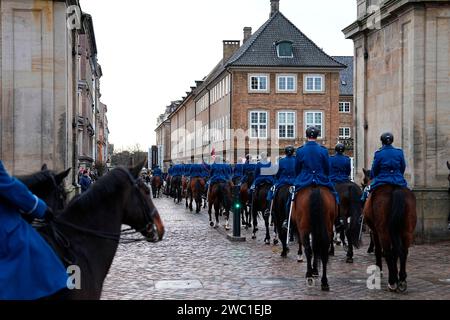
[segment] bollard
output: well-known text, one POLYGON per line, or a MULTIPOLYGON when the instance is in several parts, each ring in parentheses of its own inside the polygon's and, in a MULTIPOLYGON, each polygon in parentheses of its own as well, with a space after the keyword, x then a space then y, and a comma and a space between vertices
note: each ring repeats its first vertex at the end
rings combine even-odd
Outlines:
POLYGON ((241 205, 240 200, 240 185, 237 185, 233 187, 232 194, 232 201, 233 205, 232 209, 233 215, 233 236, 229 235, 227 236, 229 240, 234 241, 245 241, 246 239, 247 238, 241 236, 241 232, 240 215, 242 203, 241 205))

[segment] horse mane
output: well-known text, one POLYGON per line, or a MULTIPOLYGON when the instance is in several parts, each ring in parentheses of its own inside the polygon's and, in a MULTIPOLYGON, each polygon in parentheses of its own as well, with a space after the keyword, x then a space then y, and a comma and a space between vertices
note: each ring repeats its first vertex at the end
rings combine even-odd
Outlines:
POLYGON ((32 188, 41 183, 45 182, 51 178, 51 176, 50 176, 52 172, 48 170, 43 170, 45 171, 40 171, 36 173, 28 175, 22 176, 17 176, 17 178, 30 188, 32 188))
POLYGON ((91 187, 85 192, 73 198, 68 205, 66 211, 86 212, 88 213, 100 203, 109 202, 117 195, 124 190, 125 185, 131 181, 124 171, 127 168, 117 167, 91 185, 91 187))

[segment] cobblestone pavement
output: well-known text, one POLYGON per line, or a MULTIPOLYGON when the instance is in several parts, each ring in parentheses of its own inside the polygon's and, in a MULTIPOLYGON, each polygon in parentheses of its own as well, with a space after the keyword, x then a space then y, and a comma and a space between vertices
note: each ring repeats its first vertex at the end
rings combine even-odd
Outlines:
POLYGON ((283 299, 287 300, 330 299, 362 299, 366 300, 389 299, 450 299, 450 243, 415 246, 411 248, 407 266, 408 278, 408 291, 404 294, 391 293, 387 291, 387 274, 382 278, 380 290, 368 290, 366 284, 368 267, 374 264, 375 257, 366 253, 368 243, 367 238, 362 249, 356 250, 353 264, 345 264, 345 253, 342 247, 336 247, 336 256, 331 258, 328 277, 331 288, 331 292, 321 292, 319 280, 314 287, 307 287, 304 279, 306 264, 296 262, 297 244, 291 244, 288 259, 280 258, 281 246, 266 245, 262 242, 264 237, 261 225, 257 240, 252 240, 250 231, 242 230, 243 235, 247 238, 246 242, 234 243, 227 240, 222 219, 220 228, 216 230, 209 226, 207 213, 195 214, 185 210, 184 204, 176 205, 170 200, 165 198, 154 200, 166 227, 166 233, 163 241, 155 244, 149 243, 139 243, 120 245, 113 264, 104 285, 102 299, 149 300, 165 299, 180 300, 208 300, 223 299, 266 300, 283 299))

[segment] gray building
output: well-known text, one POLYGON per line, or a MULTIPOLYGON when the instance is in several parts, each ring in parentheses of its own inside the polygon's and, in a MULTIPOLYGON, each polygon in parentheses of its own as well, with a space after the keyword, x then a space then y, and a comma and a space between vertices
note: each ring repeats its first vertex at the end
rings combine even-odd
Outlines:
POLYGON ((356 165, 359 178, 362 178, 362 168, 369 168, 372 162, 374 153, 380 146, 379 137, 384 131, 392 131, 396 138, 394 144, 404 150, 407 163, 406 177, 417 198, 417 210, 418 218, 417 233, 422 240, 450 238, 446 220, 449 212, 448 173, 446 163, 450 157, 450 1, 427 1, 409 0, 373 1, 357 0, 357 20, 343 30, 346 37, 354 41, 354 99, 356 151, 356 165))

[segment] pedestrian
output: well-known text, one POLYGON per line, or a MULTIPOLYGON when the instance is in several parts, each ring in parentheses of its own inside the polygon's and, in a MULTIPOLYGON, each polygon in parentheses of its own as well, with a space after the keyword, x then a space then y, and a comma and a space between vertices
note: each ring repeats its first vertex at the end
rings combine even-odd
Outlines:
POLYGON ((68 277, 65 267, 52 249, 36 230, 22 218, 21 214, 30 215, 35 218, 49 220, 53 218, 52 212, 43 201, 29 191, 23 183, 10 176, 0 160, 0 289, 0 300, 26 300, 37 299, 49 296, 67 288, 67 281, 68 277))
POLYGON ((86 192, 89 188, 91 186, 92 182, 91 178, 90 178, 88 170, 84 170, 83 174, 80 180, 81 190, 82 193, 86 192))

